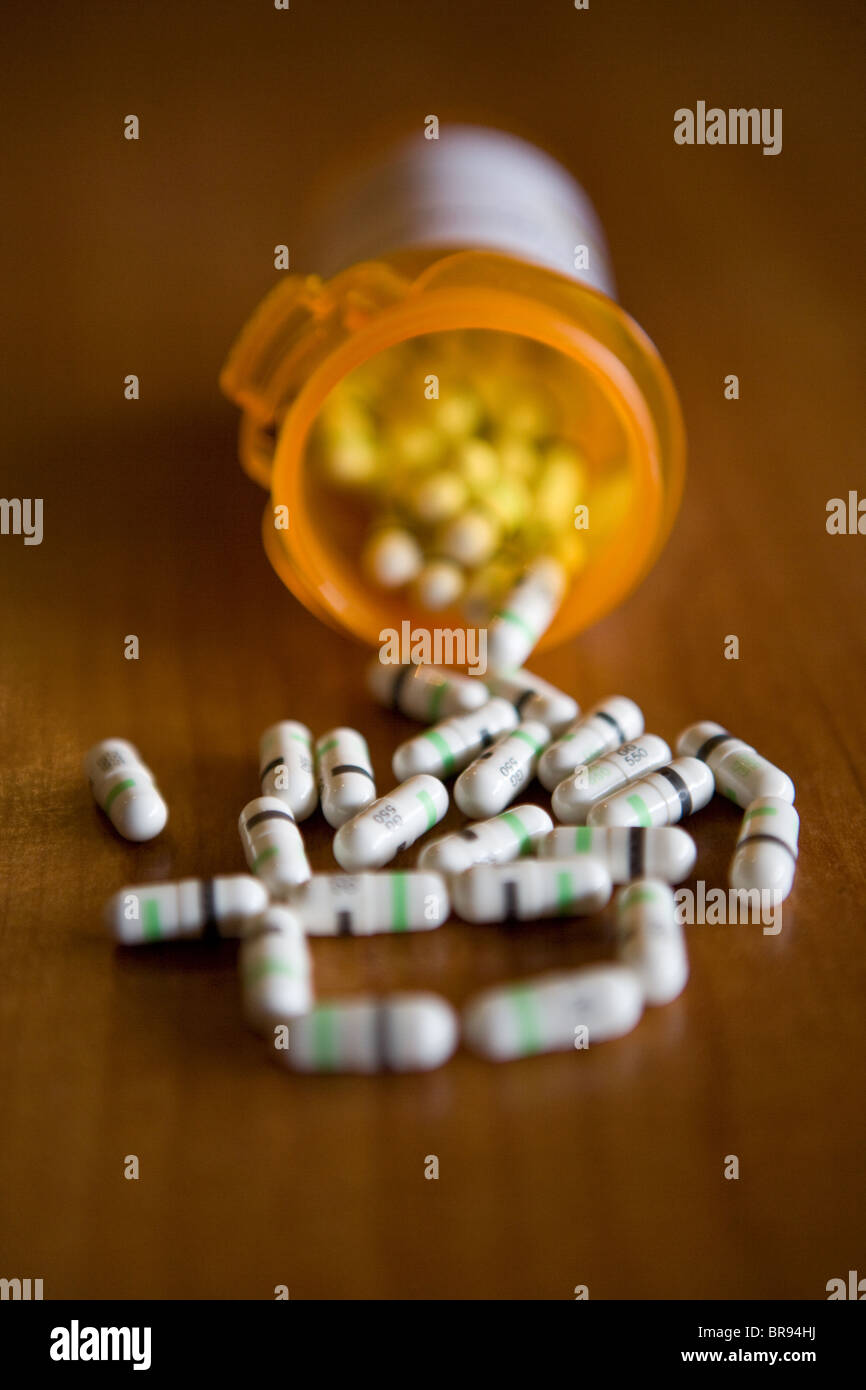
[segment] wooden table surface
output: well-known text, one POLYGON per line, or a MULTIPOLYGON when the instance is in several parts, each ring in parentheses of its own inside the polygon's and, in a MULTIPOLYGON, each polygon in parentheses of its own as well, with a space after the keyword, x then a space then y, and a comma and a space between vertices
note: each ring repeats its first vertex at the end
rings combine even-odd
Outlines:
MULTIPOLYGON (((308 5, 294 0, 288 14, 242 4, 52 7, 6 14, 16 197, 4 223, 13 325, 4 356, 4 495, 45 498, 43 545, 3 536, 0 901, 2 1009, 1 1275, 43 1278, 45 1297, 269 1298, 284 1283, 293 1298, 570 1298, 579 1283, 595 1298, 824 1298, 827 1280, 866 1266, 862 1193, 864 1138, 864 537, 827 534, 826 501, 865 486, 860 283, 864 232, 855 7, 799 4, 568 4, 308 5), (221 358, 246 312, 273 281, 273 244, 292 241, 298 198, 329 159, 348 159, 369 131, 420 126, 426 114, 503 124, 546 145, 586 181, 609 233, 622 301, 656 339, 680 389, 690 441, 689 483, 676 531, 651 577, 613 617, 535 666, 586 704, 616 688, 639 699, 651 727, 671 739, 687 721, 711 717, 740 732, 795 777, 802 828, 799 876, 778 936, 751 925, 688 927, 692 979, 684 995, 617 1043, 496 1067, 464 1054, 429 1076, 299 1079, 277 1068, 239 1018, 233 947, 115 950, 99 927, 102 900, 127 881, 238 870, 237 810, 254 792, 258 733, 278 717, 364 728, 384 787, 392 749, 412 726, 372 706, 361 690, 364 651, 320 626, 282 589, 259 546, 261 495, 236 466, 234 412, 215 391, 221 358), (172 812, 167 832, 145 847, 120 842, 92 803, 79 768, 83 750, 108 734, 132 738, 156 770, 172 812), (674 145, 673 111, 697 102, 784 108, 784 152, 674 145), (126 373, 141 374, 141 401, 123 401, 126 373), (122 140, 125 114, 141 116, 140 142, 122 140), (139 635, 140 661, 123 660, 124 636, 139 635), (725 401, 723 378, 738 374, 742 398, 725 401), (123 1178, 127 1154, 140 1157, 140 1180, 123 1178), (739 635, 740 660, 724 659, 726 635, 739 635), (729 1154, 739 1156, 740 1180, 724 1179, 729 1154), (429 1154, 439 1156, 439 1181, 423 1177, 429 1154)), ((428 936, 315 943, 318 993, 424 987, 460 1003, 482 985, 611 955, 607 918, 565 925, 447 926, 428 936)), ((722 886, 739 816, 716 803, 694 821, 700 878, 722 886)), ((331 865, 328 829, 317 816, 309 836, 315 868, 331 865)))

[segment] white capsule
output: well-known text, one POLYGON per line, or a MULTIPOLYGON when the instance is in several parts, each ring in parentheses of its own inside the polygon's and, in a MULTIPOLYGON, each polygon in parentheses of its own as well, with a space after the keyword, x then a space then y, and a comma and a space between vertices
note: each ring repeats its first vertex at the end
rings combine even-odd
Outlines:
POLYGON ((429 993, 401 993, 379 998, 368 997, 337 999, 319 1004, 307 1015, 289 1024, 288 1048, 275 1050, 276 1058, 292 1069, 303 1072, 357 1073, 426 1071, 442 1065, 455 1051, 458 1033, 457 1017, 445 999, 429 993))
POLYGON ((537 851, 538 857, 559 859, 585 855, 601 858, 608 868, 614 883, 623 884, 644 876, 662 879, 670 883, 678 883, 688 876, 695 864, 697 851, 694 840, 683 830, 675 827, 665 828, 563 826, 554 829, 539 841, 537 851))
POLYGON ((306 854, 302 837, 294 818, 284 802, 275 797, 259 797, 248 803, 240 814, 238 826, 248 868, 265 884, 271 896, 282 897, 291 888, 308 880, 312 873, 306 854))
POLYGON ((731 734, 720 725, 709 721, 704 721, 688 727, 679 736, 676 746, 678 754, 696 757, 706 762, 714 774, 717 790, 745 810, 755 799, 770 796, 792 803, 795 796, 794 784, 785 773, 758 754, 753 748, 731 734))
POLYGON ((492 699, 475 711, 445 720, 400 745, 395 751, 392 761, 393 774, 402 780, 421 772, 440 777, 447 777, 461 771, 484 749, 488 747, 505 732, 514 728, 517 723, 517 715, 511 703, 503 699, 492 699))
POLYGON ((624 745, 602 759, 579 767, 555 788, 552 799, 553 811, 557 819, 566 824, 584 824, 591 807, 611 796, 613 792, 670 761, 672 752, 664 740, 654 734, 645 734, 640 738, 624 745))
POLYGON ((639 737, 644 732, 644 717, 639 707, 627 697, 611 696, 600 702, 562 734, 544 753, 539 763, 538 776, 545 788, 552 790, 578 767, 592 762, 618 747, 639 737))
POLYGON ((467 1046, 490 1060, 504 1061, 539 1053, 576 1050, 628 1034, 637 1024, 643 1011, 643 993, 635 973, 622 965, 612 964, 565 972, 550 973, 487 990, 471 999, 464 1010, 462 1029, 467 1046))
POLYGON ((447 875, 459 874, 476 864, 501 864, 533 853, 541 838, 552 830, 552 819, 543 809, 531 803, 510 808, 494 818, 466 825, 461 830, 433 841, 420 852, 418 867, 432 869, 447 875))
POLYGON ((460 774, 454 787, 455 800, 462 813, 473 819, 487 818, 501 812, 533 778, 540 755, 550 739, 549 729, 538 721, 525 721, 498 739, 492 747, 478 757, 460 774))
POLYGON ((106 928, 123 944, 155 943, 162 940, 242 935, 249 921, 262 913, 268 904, 268 894, 264 884, 249 875, 228 875, 205 880, 191 879, 122 888, 108 900, 103 911, 106 928))
POLYGON ((445 559, 433 559, 424 564, 415 581, 415 593, 421 606, 432 611, 438 611, 449 607, 456 602, 463 590, 465 582, 465 574, 461 567, 452 561, 445 559))
POLYGON ((555 860, 522 859, 513 863, 475 865, 451 880, 451 898, 454 911, 466 921, 490 923, 511 920, 533 920, 545 917, 588 915, 601 909, 610 900, 612 885, 610 874, 601 859, 588 858, 555 860))
POLYGON ((511 673, 490 677, 487 682, 492 694, 509 699, 522 720, 535 720, 545 724, 555 737, 579 716, 579 705, 572 697, 528 670, 519 670, 511 673))
POLYGON ((263 795, 277 797, 287 805, 297 820, 304 820, 312 814, 317 804, 317 790, 314 769, 311 731, 298 721, 281 721, 267 729, 261 736, 259 748, 261 788, 263 795))
POLYGON ((386 528, 374 534, 364 547, 362 562, 367 572, 377 584, 386 589, 399 588, 413 580, 420 572, 423 562, 422 552, 414 536, 403 528, 386 528))
POLYGON ((593 826, 670 826, 700 810, 708 804, 715 791, 713 774, 705 763, 689 756, 675 760, 636 782, 630 783, 627 789, 591 807, 587 815, 587 824, 593 826))
POLYGON ((488 631, 487 658, 489 669, 494 672, 511 672, 521 667, 555 616, 565 589, 565 576, 560 566, 553 560, 541 560, 529 567, 513 590, 508 594, 501 608, 492 621, 488 631))
POLYGON ((616 904, 616 934, 618 955, 623 964, 631 968, 639 979, 646 1002, 652 1005, 664 1005, 676 998, 685 987, 690 972, 683 928, 678 919, 674 894, 666 883, 653 879, 645 878, 634 882, 619 892, 616 904))
POLYGON ((374 800, 376 793, 375 782, 367 743, 361 734, 354 729, 342 727, 334 729, 323 735, 316 748, 319 794, 323 813, 329 824, 336 829, 374 800))
POLYGON ((305 935, 296 916, 284 907, 272 906, 250 928, 248 934, 240 941, 238 961, 243 1013, 250 1026, 260 1033, 269 1033, 274 1026, 306 1013, 313 1007, 312 970, 310 954, 305 935))
POLYGON ((341 827, 334 836, 333 851, 339 865, 350 872, 381 867, 412 844, 442 819, 448 808, 448 793, 442 782, 432 776, 418 775, 404 782, 385 796, 373 802, 341 827))
POLYGON ((168 820, 168 809, 156 786, 152 773, 142 761, 136 748, 125 740, 112 738, 101 741, 92 747, 85 756, 83 766, 96 802, 108 816, 117 832, 129 840, 139 842, 150 840, 160 833, 168 820))
POLYGON ((483 564, 489 559, 497 545, 499 537, 497 526, 493 518, 483 511, 470 509, 463 512, 444 528, 438 540, 438 547, 443 554, 463 566, 474 568, 483 564))
POLYGON ((738 890, 772 892, 777 903, 789 896, 794 880, 798 851, 799 817, 794 807, 785 799, 767 796, 755 800, 746 810, 729 872, 729 885, 738 890))
POLYGON ((489 700, 489 690, 480 681, 455 673, 446 672, 432 665, 395 665, 381 662, 377 657, 367 668, 367 686, 373 697, 382 705, 424 723, 434 723, 445 717, 477 709, 489 700))
POLYGON ((445 881, 438 872, 391 871, 359 874, 318 874, 291 895, 291 908, 297 914, 305 931, 314 936, 370 935, 379 933, 429 930, 440 926, 448 917, 450 910, 449 896, 445 881))

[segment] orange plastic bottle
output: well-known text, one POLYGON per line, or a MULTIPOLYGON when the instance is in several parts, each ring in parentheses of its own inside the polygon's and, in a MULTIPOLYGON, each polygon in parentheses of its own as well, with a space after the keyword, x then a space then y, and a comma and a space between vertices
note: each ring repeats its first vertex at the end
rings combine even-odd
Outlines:
POLYGON ((468 621, 460 603, 432 614, 409 587, 394 592, 373 581, 363 562, 365 538, 380 521, 401 521, 400 509, 415 483, 399 440, 415 439, 406 423, 429 418, 434 433, 419 452, 435 450, 437 477, 468 447, 437 429, 452 382, 479 395, 474 444, 524 469, 517 481, 502 474, 475 493, 474 507, 514 501, 503 523, 502 552, 514 565, 531 545, 555 545, 571 557, 566 596, 538 648, 558 644, 613 609, 645 575, 668 536, 682 493, 685 447, 680 409, 669 375, 649 338, 616 303, 603 235, 585 194, 553 159, 519 139, 493 131, 459 126, 430 141, 420 135, 351 179, 336 202, 331 232, 321 238, 320 275, 287 275, 265 299, 237 339, 221 376, 222 390, 242 408, 240 455, 245 471, 271 492, 262 527, 267 554, 281 579, 308 608, 334 627, 374 645, 406 619, 416 631, 468 621), (363 461, 373 481, 330 477, 320 437, 322 421, 347 406, 364 412, 363 461), (528 443, 511 435, 523 385, 548 394, 552 413, 528 443), (565 446, 581 461, 560 499, 537 490, 552 450, 565 446), (370 449, 370 431, 381 427, 390 443, 370 449))

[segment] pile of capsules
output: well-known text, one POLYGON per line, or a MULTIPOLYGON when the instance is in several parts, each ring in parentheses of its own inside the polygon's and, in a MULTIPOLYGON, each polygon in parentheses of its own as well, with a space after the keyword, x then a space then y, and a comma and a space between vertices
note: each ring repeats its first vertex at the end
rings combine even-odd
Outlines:
MULTIPOLYGON (((526 567, 544 559, 561 589, 588 564, 593 546, 603 546, 628 504, 631 486, 620 443, 612 437, 605 448, 586 450, 567 434, 567 418, 574 413, 575 382, 556 353, 505 334, 478 330, 425 336, 379 354, 348 375, 329 395, 312 434, 314 472, 365 518, 361 560, 365 573, 380 588, 410 595, 429 613, 459 606, 469 622, 484 624, 504 605, 526 567), (449 386, 433 401, 407 391, 408 381, 440 380, 449 386), (592 507, 592 530, 575 530, 575 503, 592 507)), ((591 402, 583 401, 582 414, 591 415, 591 402)))
MULTIPOLYGON (((796 865, 799 823, 791 778, 716 723, 698 722, 679 734, 675 759, 663 738, 644 732, 644 716, 633 700, 617 695, 603 700, 582 717, 574 699, 525 669, 481 681, 428 666, 389 667, 375 660, 368 673, 369 691, 378 702, 430 727, 397 747, 391 763, 398 786, 378 799, 366 740, 354 728, 335 728, 314 744, 309 729, 294 720, 276 723, 260 739, 260 795, 240 812, 239 831, 250 874, 121 888, 106 904, 106 925, 120 943, 131 944, 236 935, 244 1017, 263 1035, 287 1035, 288 1045, 274 1043, 274 1057, 298 1072, 424 1071, 445 1063, 462 1037, 467 1046, 487 1059, 502 1060, 575 1047, 578 1028, 590 1044, 622 1036, 637 1025, 645 1004, 662 1005, 679 996, 688 978, 688 958, 671 885, 683 881, 696 863, 695 841, 675 824, 705 806, 717 791, 746 811, 728 874, 732 889, 771 892, 777 904, 790 893, 796 865), (486 990, 468 1001, 460 1021, 447 1001, 428 992, 314 1001, 308 937, 434 930, 454 912, 469 924, 571 917, 599 912, 610 900, 614 885, 622 885, 616 903, 617 962, 558 972, 486 990), (333 852, 342 873, 312 873, 299 826, 319 803, 334 835, 333 852), (462 829, 424 845, 414 871, 388 871, 385 866, 439 823, 450 805, 446 781, 454 776, 453 799, 469 821, 462 829), (535 776, 552 795, 553 820, 539 805, 513 803, 535 776)), ((90 749, 84 764, 96 800, 121 835, 137 842, 160 833, 169 814, 152 776, 131 744, 111 738, 90 749)))

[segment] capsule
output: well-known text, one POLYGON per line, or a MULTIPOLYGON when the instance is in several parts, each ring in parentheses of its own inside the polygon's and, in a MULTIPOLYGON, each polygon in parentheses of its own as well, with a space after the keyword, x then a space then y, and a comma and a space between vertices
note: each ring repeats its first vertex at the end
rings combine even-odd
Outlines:
POLYGON ((454 787, 454 796, 459 809, 470 818, 483 820, 502 811, 533 778, 539 757, 550 739, 549 729, 538 721, 524 721, 511 731, 501 736, 492 747, 478 757, 460 774, 454 787))
POLYGON ((514 728, 517 723, 517 715, 512 705, 505 699, 492 699, 475 711, 445 720, 400 745, 393 754, 392 765, 394 775, 402 780, 422 772, 442 778, 461 771, 484 749, 488 748, 502 734, 514 728))
POLYGON ((543 560, 535 563, 528 568, 518 583, 507 596, 502 607, 493 619, 488 630, 487 659, 490 670, 494 672, 510 672, 520 668, 550 624, 555 616, 565 589, 565 574, 555 561, 543 560))
POLYGON ((440 1066, 450 1058, 457 1045, 458 1025, 454 1011, 445 1000, 432 993, 394 993, 385 997, 344 998, 318 1004, 310 1013, 289 1024, 287 1048, 274 1049, 276 1058, 295 1071, 325 1073, 358 1073, 427 1071, 440 1066))
POLYGON ((696 758, 684 757, 677 759, 648 776, 630 784, 627 789, 591 807, 587 815, 587 824, 591 826, 670 826, 700 810, 708 804, 715 791, 714 777, 708 766, 696 758))
POLYGON ((799 819, 797 811, 787 800, 770 796, 756 799, 746 810, 729 873, 729 886, 739 890, 773 892, 777 903, 788 897, 793 885, 798 854, 799 819))
POLYGON ((532 854, 542 837, 552 830, 552 819, 543 809, 532 804, 513 807, 490 819, 464 826, 461 830, 433 841, 420 852, 418 867, 432 869, 447 875, 457 874, 477 864, 497 864, 509 862, 524 855, 532 854))
POLYGON ((435 723, 443 718, 477 709, 489 700, 489 691, 480 681, 455 673, 448 673, 432 665, 393 665, 381 662, 377 657, 367 668, 367 686, 372 696, 382 705, 424 723, 435 723))
POLYGON ((669 762, 672 753, 664 740, 654 734, 646 734, 635 741, 625 744, 603 759, 579 767, 554 789, 552 800, 554 814, 558 820, 566 824, 584 824, 588 813, 593 806, 611 796, 613 792, 669 762))
POLYGON ((412 844, 442 819, 448 809, 448 793, 441 781, 429 775, 418 775, 402 783, 387 795, 373 802, 341 827, 334 837, 333 852, 341 867, 351 873, 361 870, 381 867, 412 844))
POLYGON ((411 581, 419 574, 423 563, 422 553, 414 536, 402 528, 393 527, 380 530, 371 537, 364 548, 362 562, 367 572, 376 583, 386 589, 399 588, 411 581))
POLYGON ((476 923, 492 923, 510 920, 533 920, 546 917, 588 915, 601 909, 610 899, 612 888, 611 876, 601 859, 588 858, 554 860, 523 859, 513 863, 475 865, 451 880, 452 909, 464 920, 476 923))
POLYGON ((247 864, 253 873, 259 877, 273 896, 281 897, 291 888, 308 880, 312 873, 306 854, 302 838, 294 818, 284 802, 275 797, 259 797, 248 803, 240 814, 238 826, 247 864))
POLYGON ((105 926, 118 941, 127 945, 158 942, 165 940, 240 936, 251 919, 262 913, 268 905, 268 893, 262 882, 248 875, 228 875, 204 880, 190 879, 122 888, 107 901, 104 911, 105 926))
POLYGON ((531 720, 543 723, 555 737, 579 716, 579 705, 572 697, 528 670, 519 670, 512 673, 490 677, 487 682, 492 694, 503 697, 512 703, 521 720, 531 720))
POLYGON ((793 804, 795 793, 794 785, 788 775, 762 757, 751 747, 716 723, 705 721, 690 726, 680 734, 676 746, 678 754, 692 756, 706 762, 714 774, 717 790, 745 810, 754 800, 770 796, 793 804))
POLYGON ((438 547, 444 555, 461 565, 472 568, 482 565, 491 557, 499 542, 499 530, 495 519, 481 509, 468 509, 448 523, 438 537, 438 547))
POLYGON ((414 590, 416 597, 423 608, 436 612, 448 608, 458 600, 465 586, 465 572, 461 567, 452 561, 444 559, 433 559, 425 563, 415 579, 414 590))
POLYGON ((616 904, 616 935, 618 955, 622 963, 632 969, 639 979, 646 1004, 663 1006, 676 998, 685 987, 690 972, 683 928, 678 918, 675 897, 668 884, 655 879, 645 878, 633 882, 619 893, 616 904))
POLYGON ((575 1049, 624 1036, 637 1025, 643 1010, 643 993, 636 973, 617 963, 564 972, 553 972, 484 991, 469 1001, 463 1013, 462 1033, 469 1048, 491 1061, 504 1061, 536 1054, 575 1049))
POLYGON ((374 776, 367 743, 363 736, 354 729, 342 727, 334 729, 323 735, 316 749, 319 794, 324 817, 335 830, 374 800, 376 793, 374 776))
POLYGON ((644 876, 661 879, 670 883, 679 883, 689 875, 695 864, 697 852, 694 840, 683 830, 675 827, 649 828, 566 826, 555 828, 538 842, 537 853, 539 858, 566 859, 573 856, 589 855, 603 859, 615 884, 623 884, 644 876))
POLYGON ((434 929, 448 918, 450 910, 449 896, 444 880, 438 872, 392 871, 351 875, 335 874, 317 874, 305 885, 292 894, 291 905, 306 932, 314 936, 347 936, 434 929))
POLYGON ((153 775, 142 761, 137 749, 126 740, 111 738, 99 742, 90 749, 83 760, 83 766, 96 802, 109 818, 115 829, 126 839, 137 842, 150 840, 160 833, 168 820, 168 809, 156 786, 153 775))
POLYGON ((592 762, 628 742, 640 737, 644 730, 644 716, 639 707, 630 698, 614 695, 600 702, 569 728, 545 751, 539 763, 538 776, 545 788, 552 790, 578 767, 592 762))
POLYGON ((305 935, 295 914, 281 906, 271 906, 257 919, 239 945, 238 964, 243 1014, 250 1026, 258 1032, 267 1033, 276 1025, 308 1012, 313 1006, 311 958, 305 935))
POLYGON ((317 790, 314 769, 311 731, 298 721, 282 721, 270 727, 262 734, 259 747, 260 765, 260 784, 263 795, 277 798, 284 802, 298 821, 304 820, 312 814, 317 804, 317 790))

